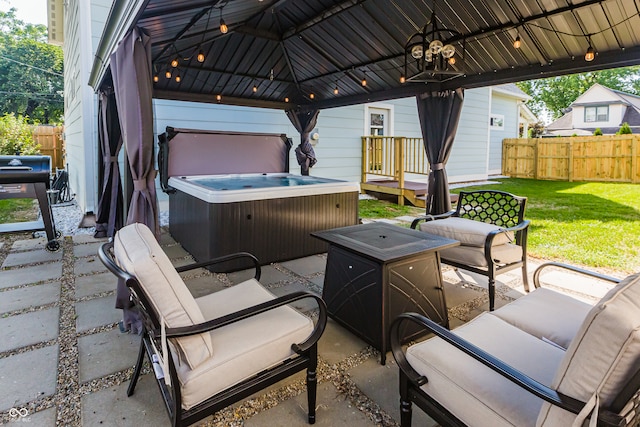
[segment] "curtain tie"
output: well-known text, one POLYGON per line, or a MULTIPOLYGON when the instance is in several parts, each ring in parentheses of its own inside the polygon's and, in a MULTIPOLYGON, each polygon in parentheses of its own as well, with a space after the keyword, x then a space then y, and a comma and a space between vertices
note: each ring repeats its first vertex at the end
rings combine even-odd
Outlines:
POLYGON ((105 155, 103 158, 104 162, 107 163, 117 163, 118 161, 118 156, 113 156, 105 155))
POLYGON ((138 191, 143 192, 141 191, 147 190, 147 179, 139 179, 137 180, 133 180, 134 187, 134 191, 138 191))
POLYGON ((430 169, 433 171, 437 171, 445 169, 445 167, 444 163, 438 163, 431 165, 430 169))

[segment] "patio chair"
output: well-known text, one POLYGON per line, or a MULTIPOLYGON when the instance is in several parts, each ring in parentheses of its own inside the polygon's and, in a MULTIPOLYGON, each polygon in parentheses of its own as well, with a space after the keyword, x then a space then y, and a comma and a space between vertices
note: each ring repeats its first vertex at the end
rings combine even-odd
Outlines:
MULTIPOLYGON (((401 426, 411 426, 412 403, 415 403, 442 426, 591 426, 637 426, 640 421, 640 291, 640 273, 628 277, 622 281, 562 264, 550 263, 540 267, 534 275, 534 291, 493 312, 486 312, 453 331, 446 330, 429 319, 414 313, 404 313, 393 322, 390 333, 393 354, 400 368, 401 426), (594 307, 552 290, 539 287, 539 272, 552 265, 617 283, 594 307), (399 326, 406 321, 415 323, 437 336, 404 349, 400 343, 399 326)), ((576 275, 576 283, 580 284, 581 276, 576 275)))
POLYGON ((182 267, 174 268, 148 227, 142 224, 133 224, 118 230, 112 242, 103 244, 99 250, 100 259, 110 271, 125 282, 142 317, 143 331, 139 352, 127 394, 132 396, 141 370, 145 353, 153 365, 158 385, 173 426, 189 425, 251 395, 260 390, 302 370, 307 370, 308 423, 315 423, 317 343, 323 332, 327 320, 325 304, 319 296, 308 292, 295 292, 276 298, 259 283, 260 267, 256 258, 247 253, 239 253, 182 267), (255 277, 223 290, 194 299, 178 273, 238 258, 249 258, 255 266, 255 277), (317 323, 288 305, 304 298, 316 299, 318 307, 317 323))
POLYGON ((483 190, 468 192, 461 191, 455 210, 439 215, 426 215, 415 219, 411 224, 411 228, 437 235, 461 241, 459 246, 441 251, 441 261, 449 265, 483 275, 488 277, 489 309, 493 312, 495 304, 495 279, 496 275, 518 268, 522 268, 522 278, 525 290, 529 291, 527 272, 527 259, 526 246, 529 221, 523 219, 527 199, 503 191, 483 190))

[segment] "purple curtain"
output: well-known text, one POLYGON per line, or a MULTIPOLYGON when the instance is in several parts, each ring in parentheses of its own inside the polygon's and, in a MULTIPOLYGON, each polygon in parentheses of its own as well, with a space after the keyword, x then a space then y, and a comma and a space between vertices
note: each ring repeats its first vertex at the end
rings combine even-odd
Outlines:
POLYGON ((314 150, 310 142, 310 133, 316 125, 318 117, 319 111, 317 110, 308 111, 304 112, 292 110, 287 110, 286 113, 291 122, 301 135, 301 141, 299 145, 295 150, 297 160, 301 168, 301 175, 309 175, 309 169, 314 166, 317 162, 314 150))
POLYGON ((94 237, 113 237, 116 230, 123 226, 123 216, 122 212, 123 202, 121 177, 118 165, 118 154, 122 146, 122 139, 116 105, 115 96, 112 90, 100 91, 99 98, 98 137, 99 143, 99 154, 102 161, 99 165, 99 174, 101 185, 96 217, 96 229, 94 237))
POLYGON ((156 171, 154 165, 153 117, 152 102, 152 72, 150 48, 150 38, 142 29, 134 28, 121 42, 111 57, 111 69, 121 130, 133 181, 133 189, 126 224, 138 222, 146 224, 159 239, 160 232, 159 228, 158 205, 155 184, 156 171))
POLYGON ((416 97, 417 101, 418 113, 422 131, 426 154, 430 165, 430 170, 428 183, 426 207, 427 213, 435 215, 451 211, 450 195, 445 167, 449 157, 457 129, 464 97, 464 89, 460 89, 437 92, 425 93, 416 97))

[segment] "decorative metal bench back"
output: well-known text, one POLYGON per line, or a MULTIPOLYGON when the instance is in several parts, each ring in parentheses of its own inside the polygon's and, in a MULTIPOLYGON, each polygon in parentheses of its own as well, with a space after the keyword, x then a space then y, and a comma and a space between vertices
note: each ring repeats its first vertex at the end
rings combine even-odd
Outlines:
POLYGON ((506 192, 486 190, 487 191, 460 192, 455 215, 459 217, 497 225, 503 227, 511 227, 516 225, 523 221, 526 202, 526 197, 518 197, 506 192))

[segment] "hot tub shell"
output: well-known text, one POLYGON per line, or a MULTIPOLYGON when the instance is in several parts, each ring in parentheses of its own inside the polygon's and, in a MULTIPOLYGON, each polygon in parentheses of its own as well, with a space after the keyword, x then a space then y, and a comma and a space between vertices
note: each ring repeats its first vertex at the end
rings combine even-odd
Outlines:
MULTIPOLYGON (((169 195, 169 230, 174 239, 199 261, 243 251, 253 253, 263 265, 326 252, 327 244, 310 236, 310 232, 358 224, 358 184, 326 179, 322 184, 267 189, 225 190, 212 190, 196 183, 194 179, 206 175, 228 175, 237 176, 256 173, 280 175, 287 173, 290 142, 284 135, 208 132, 172 129, 172 136, 163 134, 160 139, 166 141, 160 150, 163 187, 169 195), (195 174, 189 173, 188 154, 184 147, 196 147, 194 155, 199 159, 209 157, 215 160, 209 173, 204 173, 202 164, 195 174), (271 148, 264 155, 247 156, 253 144, 261 145, 266 139, 271 148), (245 152, 243 164, 231 165, 239 159, 237 151, 230 150, 225 141, 239 145, 236 149, 245 152), (182 166, 171 168, 173 151, 182 166), (220 155, 221 151, 233 153, 226 160, 220 155), (273 147, 283 151, 274 156, 273 147), (222 144, 226 150, 215 149, 222 144), (274 160, 280 157, 280 164, 274 160)), ((247 263, 231 262, 218 267, 215 271, 231 271, 247 267, 247 263)))

